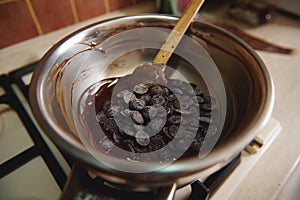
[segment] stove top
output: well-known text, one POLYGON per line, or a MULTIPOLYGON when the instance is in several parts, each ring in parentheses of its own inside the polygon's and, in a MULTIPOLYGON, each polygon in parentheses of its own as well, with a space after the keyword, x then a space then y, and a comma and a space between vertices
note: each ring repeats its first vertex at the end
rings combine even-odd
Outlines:
MULTIPOLYGON (((33 117, 28 102, 28 92, 31 75, 37 63, 33 63, 10 73, 1 75, 0 78, 0 164, 0 199, 59 199, 71 168, 73 164, 72 160, 67 157, 59 151, 38 126, 33 117)), ((233 191, 242 180, 248 173, 268 146, 276 137, 280 131, 280 124, 273 118, 267 127, 268 131, 263 131, 253 142, 230 163, 219 171, 213 174, 203 181, 197 180, 189 186, 178 190, 175 197, 177 199, 226 199, 224 194, 230 195, 229 191, 233 191)), ((131 199, 151 198, 154 195, 150 193, 132 193, 123 191, 114 192, 116 190, 104 185, 104 181, 98 177, 93 179, 83 170, 77 170, 76 178, 79 180, 79 185, 70 184, 69 187, 82 188, 78 191, 66 192, 63 196, 73 199, 99 199, 99 191, 112 199, 126 198, 131 199), (111 196, 117 194, 114 198, 111 196)))
POLYGON ((47 144, 44 136, 36 125, 31 115, 28 104, 24 104, 28 98, 28 85, 31 77, 25 77, 32 72, 36 64, 32 64, 9 74, 0 75, 0 80, 1 94, 0 99, 2 128, 0 134, 0 160, 1 164, 0 169, 0 199, 30 198, 33 199, 39 198, 44 199, 43 195, 50 193, 48 198, 46 199, 57 198, 57 195, 50 195, 58 192, 64 185, 67 178, 66 174, 54 153, 47 144), (37 190, 37 193, 32 193, 37 190), (31 184, 33 182, 36 184, 31 184))

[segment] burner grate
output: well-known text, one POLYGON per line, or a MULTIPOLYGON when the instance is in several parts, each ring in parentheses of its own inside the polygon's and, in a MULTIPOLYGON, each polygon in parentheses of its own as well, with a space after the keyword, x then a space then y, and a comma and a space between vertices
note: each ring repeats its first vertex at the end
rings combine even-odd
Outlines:
POLYGON ((28 101, 29 96, 29 82, 32 74, 37 64, 37 62, 35 62, 29 65, 16 70, 10 73, 9 72, 9 77, 10 77, 12 82, 14 83, 19 87, 23 94, 26 98, 28 101), (28 77, 26 76, 31 76, 27 79, 29 80, 24 80, 24 77, 28 77))
POLYGON ((210 196, 213 195, 226 179, 234 170, 239 164, 241 160, 241 153, 239 153, 232 161, 220 170, 209 176, 203 183, 199 181, 194 182, 191 186, 192 187, 192 191, 191 195, 190 200, 209 199, 210 196))
MULTIPOLYGON (((42 137, 40 133, 32 120, 24 107, 13 90, 12 85, 14 82, 11 75, 0 75, 0 85, 3 89, 6 92, 0 96, 0 104, 5 104, 10 106, 17 114, 28 133, 28 134, 34 143, 34 146, 28 148, 20 153, 16 156, 6 161, 0 165, 0 179, 4 177, 27 163, 40 155, 42 157, 47 166, 55 180, 58 186, 62 189, 66 181, 66 175, 53 154, 42 137)), ((19 87, 26 97, 28 97, 28 86, 24 85, 19 87)), ((21 68, 30 71, 34 70, 34 65, 30 65, 29 67, 21 68)), ((16 72, 20 74, 20 71, 16 72)))

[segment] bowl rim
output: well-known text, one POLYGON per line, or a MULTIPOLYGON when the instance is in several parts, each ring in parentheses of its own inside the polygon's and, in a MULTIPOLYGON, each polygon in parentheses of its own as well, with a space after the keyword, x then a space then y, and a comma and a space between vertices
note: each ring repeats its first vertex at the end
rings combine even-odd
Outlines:
MULTIPOLYGON (((211 24, 197 20, 194 20, 198 23, 221 32, 242 46, 253 58, 257 62, 260 67, 265 80, 266 94, 264 104, 264 108, 256 119, 255 123, 246 129, 247 134, 243 134, 243 137, 239 137, 226 141, 222 145, 222 151, 219 146, 213 150, 208 156, 200 160, 194 157, 181 160, 152 173, 166 174, 183 172, 185 173, 198 171, 212 166, 218 163, 224 163, 223 166, 244 148, 246 144, 250 143, 255 136, 267 123, 271 116, 274 107, 275 97, 275 91, 273 81, 267 68, 262 60, 254 50, 245 42, 233 34, 221 28, 211 24), (243 144, 238 140, 244 139, 243 144)), ((43 70, 43 66, 49 55, 59 47, 59 45, 71 38, 77 34, 88 29, 92 29, 103 24, 117 20, 140 19, 142 20, 148 18, 162 19, 176 22, 178 17, 169 15, 159 14, 141 14, 139 15, 135 15, 125 16, 108 19, 91 24, 81 28, 65 37, 59 41, 53 46, 48 51, 41 59, 34 72, 31 80, 29 93, 30 105, 34 115, 38 123, 47 134, 55 143, 58 147, 71 156, 92 167, 98 169, 112 173, 117 171, 104 165, 98 165, 101 163, 89 153, 86 150, 80 141, 74 137, 72 138, 66 133, 52 122, 42 108, 44 107, 46 102, 43 102, 41 82, 43 70)))

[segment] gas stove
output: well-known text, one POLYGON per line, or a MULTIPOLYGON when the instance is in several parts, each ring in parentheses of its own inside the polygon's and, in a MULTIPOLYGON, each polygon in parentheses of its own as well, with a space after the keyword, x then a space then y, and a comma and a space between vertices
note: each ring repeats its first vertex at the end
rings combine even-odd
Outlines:
MULTIPOLYGON (((106 185, 104 180, 98 177, 94 177, 73 163, 72 159, 61 153, 52 142, 48 139, 46 135, 39 127, 32 116, 28 100, 28 91, 32 73, 37 63, 34 63, 0 76, 0 167, 0 199, 59 199, 62 193, 63 187, 67 184, 73 190, 64 192, 64 199, 70 199, 66 197, 72 196, 72 199, 99 199, 99 192, 108 199, 139 199, 143 198, 150 199, 153 197, 153 193, 134 193, 126 191, 120 191, 106 185), (73 165, 74 169, 72 173, 77 172, 75 178, 78 182, 67 183, 67 178, 73 165)), ((280 124, 276 119, 272 118, 269 122, 257 137, 230 163, 217 172, 202 180, 196 180, 190 185, 176 191, 175 199, 229 199, 231 195, 241 183, 280 132, 281 128, 280 124)))

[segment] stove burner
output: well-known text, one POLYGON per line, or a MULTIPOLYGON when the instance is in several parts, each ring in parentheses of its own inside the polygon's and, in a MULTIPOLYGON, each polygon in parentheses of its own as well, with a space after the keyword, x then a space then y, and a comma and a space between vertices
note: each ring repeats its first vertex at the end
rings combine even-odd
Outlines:
MULTIPOLYGON (((75 165, 73 169, 73 173, 67 186, 68 190, 63 192, 63 199, 105 199, 107 198, 115 200, 124 199, 155 199, 155 192, 134 192, 126 191, 118 189, 111 187, 102 179, 98 177, 93 179, 90 177, 86 171, 75 165)), ((231 173, 237 167, 240 162, 241 158, 241 153, 228 164, 220 170, 207 178, 203 183, 198 180, 190 185, 192 190, 189 200, 205 200, 210 198, 214 193, 222 184, 231 173)))
MULTIPOLYGON (((23 124, 34 143, 34 145, 5 162, 0 165, 0 179, 8 175, 35 158, 41 156, 47 165, 58 186, 62 189, 66 182, 66 176, 55 156, 44 140, 41 133, 37 128, 30 116, 18 97, 15 90, 12 86, 16 85, 28 101, 29 84, 32 73, 37 63, 34 63, 9 73, 0 76, 0 87, 4 89, 4 94, 0 94, 0 104, 6 104, 16 111, 23 124)), ((118 190, 107 185, 102 178, 91 179, 87 172, 74 165, 73 174, 74 181, 68 183, 69 190, 63 193, 62 199, 73 197, 77 197, 83 199, 98 199, 99 194, 110 199, 153 199, 156 193, 152 192, 131 192, 118 190), (71 189, 78 188, 75 190, 71 189)), ((241 158, 240 154, 226 166, 206 179, 203 183, 197 180, 190 185, 192 191, 189 200, 194 200, 209 199, 214 192, 218 189, 239 163, 240 163, 241 158)), ((74 163, 67 157, 64 157, 70 166, 74 163)))

